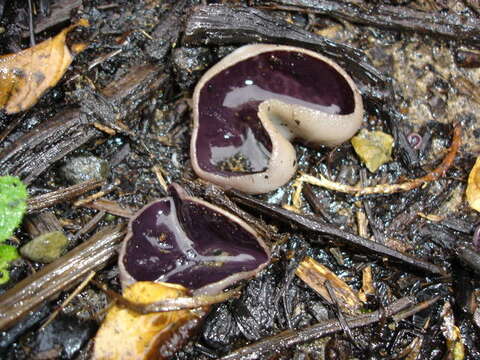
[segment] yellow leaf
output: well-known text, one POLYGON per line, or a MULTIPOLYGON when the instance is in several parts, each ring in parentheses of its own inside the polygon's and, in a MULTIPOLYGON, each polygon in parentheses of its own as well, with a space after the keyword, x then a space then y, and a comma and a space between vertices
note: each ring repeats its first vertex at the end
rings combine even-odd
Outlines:
POLYGON ((376 172, 379 167, 385 163, 391 160, 391 155, 394 141, 392 137, 389 135, 380 131, 369 131, 363 128, 359 133, 359 134, 352 138, 351 141, 355 151, 360 158, 365 164, 369 171, 373 173, 376 172))
MULTIPOLYGON (((70 26, 62 31, 56 36, 48 39, 32 47, 14 54, 0 56, 0 109, 5 109, 6 113, 11 114, 26 110, 35 105, 44 92, 57 84, 73 60, 73 56, 66 44, 66 37, 68 33, 76 27, 81 26, 85 27, 89 25, 87 20, 81 19, 78 23, 70 26)), ((76 46, 75 51, 83 50, 86 46, 76 46)))
MULTIPOLYGON (((188 328, 194 327, 198 321, 195 310, 182 310, 154 313, 143 315, 123 307, 115 305, 108 312, 95 338, 95 343, 93 359, 112 360, 126 359, 130 360, 141 359, 163 359, 167 349, 171 351, 183 343, 182 338, 188 334, 188 328), (182 334, 178 334, 181 327, 182 334)), ((123 294, 125 298, 135 303, 148 304, 166 299, 188 296, 188 290, 180 285, 165 283, 156 283, 144 281, 135 283, 126 289, 123 294)))
POLYGON ((335 302, 330 296, 325 284, 326 281, 329 281, 334 293, 339 306, 342 311, 349 314, 357 314, 361 306, 360 300, 358 298, 356 293, 342 280, 326 267, 322 265, 312 258, 307 256, 300 263, 296 271, 296 275, 306 283, 310 287, 314 290, 328 302, 332 304, 335 302))
POLYGON ((362 302, 367 303, 368 299, 368 295, 374 295, 376 291, 374 286, 373 283, 372 269, 370 265, 369 265, 363 269, 362 270, 362 287, 358 293, 358 297, 362 302))
POLYGON ((467 188, 466 191, 466 197, 468 202, 470 206, 477 211, 480 211, 480 157, 478 157, 469 175, 467 188))

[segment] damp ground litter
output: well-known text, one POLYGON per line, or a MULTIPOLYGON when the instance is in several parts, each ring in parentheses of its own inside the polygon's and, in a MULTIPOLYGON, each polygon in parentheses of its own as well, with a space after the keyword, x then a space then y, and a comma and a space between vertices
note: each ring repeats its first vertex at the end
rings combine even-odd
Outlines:
MULTIPOLYGON (((272 261, 255 278, 238 283, 225 296, 182 300, 200 307, 194 324, 189 323, 188 331, 172 330, 175 341, 145 358, 198 359, 480 359, 480 215, 469 206, 465 195, 469 174, 480 151, 480 95, 480 6, 477 1, 381 0, 176 1, 74 0, 0 1, 0 55, 13 54, 37 45, 74 24, 85 24, 69 30, 64 43, 76 56, 58 81, 44 85, 57 69, 28 63, 28 71, 16 71, 14 79, 25 89, 35 89, 35 79, 49 90, 28 98, 29 108, 13 113, 3 104, 0 113, 0 175, 18 176, 28 188, 28 209, 18 230, 3 243, 20 249, 33 240, 64 234, 61 249, 49 253, 47 262, 40 246, 30 246, 29 255, 1 265, 11 278, 0 287, 0 359, 91 359, 94 353, 94 338, 111 305, 147 312, 165 310, 164 302, 139 307, 122 298, 117 258, 129 218, 147 204, 168 194, 168 185, 177 182, 193 195, 235 214, 262 237, 272 251, 272 261), (394 142, 391 157, 373 173, 365 167, 349 141, 332 148, 295 143, 298 171, 289 183, 267 194, 256 195, 220 188, 198 178, 192 168, 189 149, 192 130, 192 92, 199 79, 210 67, 242 45, 255 43, 290 45, 315 51, 342 65, 358 86, 366 109, 362 128, 392 135, 394 142), (317 186, 320 178, 329 180, 327 186, 317 186), (31 73, 33 81, 23 81, 31 73)), ((240 156, 219 165, 248 172, 248 160, 240 156)), ((8 99, 20 107, 28 100, 15 98, 16 90, 9 87, 8 99)))

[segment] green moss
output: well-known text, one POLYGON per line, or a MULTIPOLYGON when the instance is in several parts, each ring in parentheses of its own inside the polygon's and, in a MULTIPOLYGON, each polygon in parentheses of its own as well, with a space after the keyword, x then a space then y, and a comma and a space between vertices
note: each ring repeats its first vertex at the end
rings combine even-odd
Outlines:
POLYGON ((26 200, 28 195, 26 187, 17 177, 7 176, 0 176, 0 243, 12 236, 14 230, 18 227, 27 208, 26 200))

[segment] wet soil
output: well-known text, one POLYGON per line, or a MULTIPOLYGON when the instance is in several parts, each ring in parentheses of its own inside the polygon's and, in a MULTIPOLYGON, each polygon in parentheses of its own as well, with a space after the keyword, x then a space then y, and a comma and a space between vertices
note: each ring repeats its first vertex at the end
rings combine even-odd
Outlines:
MULTIPOLYGON (((480 79, 480 68, 460 66, 458 51, 478 49, 479 9, 476 1, 345 1, 337 8, 333 1, 219 1, 33 0, 37 44, 80 18, 87 18, 92 26, 73 32, 69 41, 81 39, 90 45, 77 57, 59 84, 47 92, 31 110, 13 115, 0 114, 0 174, 18 175, 29 186, 30 208, 22 226, 8 243, 20 247, 40 231, 45 221, 59 223, 69 240, 70 258, 53 268, 23 259, 12 265, 10 282, 0 288, 0 346, 1 359, 89 359, 95 334, 110 299, 94 285, 87 285, 44 330, 39 328, 92 269, 97 271, 96 279, 119 291, 116 251, 129 215, 149 202, 166 194, 161 182, 185 184, 196 195, 234 211, 264 232, 273 249, 273 262, 256 278, 245 283, 241 297, 214 306, 202 325, 173 358, 178 360, 222 358, 241 359, 234 351, 265 340, 264 349, 256 349, 242 358, 275 359, 453 359, 453 343, 463 343, 464 359, 480 359, 480 254, 471 242, 480 217, 465 201, 466 180, 480 149, 480 100, 477 89, 480 79), (453 123, 462 123, 461 148, 445 177, 414 190, 395 194, 358 197, 309 186, 304 189, 301 215, 286 214, 280 206, 290 204, 294 190, 292 182, 271 193, 250 198, 212 188, 197 179, 190 165, 189 144, 192 125, 190 99, 196 82, 210 66, 241 45, 258 42, 294 45, 316 50, 340 63, 358 84, 367 109, 362 127, 391 133, 395 140, 393 159, 373 174, 364 168, 348 142, 335 148, 311 148, 296 144, 299 170, 314 175, 322 174, 340 183, 370 185, 399 182, 425 175, 439 164, 451 143, 453 123), (293 274, 305 255, 315 258, 356 291, 362 289, 365 267, 372 269, 374 290, 363 304, 364 314, 386 308, 400 298, 413 297, 413 303, 436 300, 395 321, 380 318, 368 325, 341 329, 316 339, 298 331, 342 316, 335 304, 330 304, 293 274), (76 158, 93 156, 108 162, 107 179, 73 186, 62 170, 76 158), (390 250, 424 261, 433 267, 407 263, 390 250), (272 337, 289 330, 293 339, 289 345, 272 337), (359 235, 381 246, 361 245, 349 234, 359 235), (76 202, 100 191, 99 201, 76 202), (408 143, 413 132, 421 136, 421 145, 408 143), (55 289, 41 275, 60 281, 55 289), (88 247, 93 236, 103 243, 88 247)), ((13 53, 30 46, 28 7, 22 2, 0 0, 0 54, 13 53)))

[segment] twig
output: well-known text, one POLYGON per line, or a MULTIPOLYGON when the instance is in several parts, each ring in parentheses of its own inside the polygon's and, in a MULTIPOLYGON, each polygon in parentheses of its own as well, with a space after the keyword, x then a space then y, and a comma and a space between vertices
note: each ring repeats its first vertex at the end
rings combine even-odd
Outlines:
POLYGON ((161 166, 157 164, 158 165, 153 166, 153 168, 152 169, 156 176, 158 181, 166 195, 167 193, 168 195, 168 185, 163 176, 162 172, 164 172, 164 171, 161 166))
POLYGON ((175 311, 185 309, 192 309, 225 301, 230 298, 237 297, 241 294, 240 288, 238 288, 214 295, 201 295, 189 297, 181 297, 165 299, 157 302, 149 303, 137 303, 129 300, 114 291, 107 288, 104 284, 92 279, 92 283, 112 298, 118 303, 124 306, 130 310, 134 311, 140 314, 147 314, 159 312, 175 311))
POLYGON ((455 255, 459 258, 462 263, 468 266, 472 269, 478 274, 480 275, 480 253, 476 250, 470 245, 462 244, 454 248, 455 255))
POLYGON ((108 188, 107 188, 89 196, 83 199, 81 199, 77 201, 72 204, 76 207, 79 207, 92 202, 100 198, 113 191, 116 188, 113 186, 108 188))
POLYGON ((396 6, 369 4, 363 2, 359 5, 348 2, 325 0, 277 0, 266 4, 265 8, 285 11, 297 11, 312 14, 321 14, 355 23, 389 29, 418 32, 460 41, 464 41, 476 46, 480 45, 480 22, 478 17, 459 14, 452 12, 433 11, 425 12, 401 6, 396 6))
POLYGON ((309 203, 315 214, 320 215, 326 220, 329 222, 333 222, 331 217, 325 209, 324 207, 319 200, 317 196, 313 191, 313 189, 309 183, 305 184, 302 190, 304 196, 308 203, 309 203))
POLYGON ((17 322, 44 301, 50 298, 60 291, 75 284, 90 271, 101 268, 107 264, 110 259, 116 255, 117 246, 124 234, 123 225, 112 227, 107 227, 96 233, 88 240, 54 262, 46 266, 36 273, 24 279, 0 296, 0 330, 7 328, 17 322))
POLYGON ((335 312, 338 319, 339 323, 342 328, 344 333, 345 333, 352 343, 356 343, 353 337, 351 329, 348 325, 344 316, 341 310, 340 309, 340 304, 335 294, 335 292, 329 280, 325 280, 325 287, 327 291, 335 306, 335 312))
POLYGON ((406 310, 400 312, 391 317, 393 318, 392 319, 397 322, 401 320, 405 319, 417 313, 426 309, 435 303, 442 297, 438 296, 437 296, 433 298, 422 302, 417 304, 414 306, 406 310))
POLYGON ((89 191, 102 186, 105 185, 105 182, 101 180, 90 180, 66 188, 54 191, 34 197, 28 200, 28 213, 34 212, 38 210, 52 206, 58 203, 66 201, 79 196, 89 191))
MULTIPOLYGON (((272 351, 278 352, 284 349, 300 343, 311 341, 342 330, 342 326, 338 320, 329 320, 297 331, 293 330, 287 330, 277 335, 263 339, 255 343, 239 349, 238 349, 219 360, 238 360, 248 357, 250 359, 255 358, 267 352, 272 351)), ((378 310, 369 314, 356 316, 345 320, 349 328, 355 328, 369 325, 384 319, 390 317, 414 303, 413 299, 409 297, 405 297, 393 303, 382 310, 378 310)))
POLYGON ((125 218, 130 219, 134 214, 135 210, 129 208, 125 208, 121 207, 118 203, 110 200, 103 199, 99 199, 95 201, 82 206, 88 208, 99 210, 111 214, 125 218))
MULTIPOLYGON (((106 54, 101 55, 94 59, 88 66, 86 71, 89 71, 100 64, 112 58, 122 52, 122 49, 120 48, 106 54)), ((80 77, 82 75, 80 74, 75 74, 75 75, 68 79, 65 83, 67 83, 72 81, 80 77)))
POLYGON ((96 274, 93 270, 87 276, 79 285, 62 303, 48 318, 40 327, 39 330, 43 330, 46 327, 57 317, 61 310, 65 308, 71 301, 71 300, 79 294, 88 284, 93 278, 96 274))
POLYGON ((95 227, 101 220, 105 215, 105 211, 100 211, 89 221, 76 233, 72 239, 72 242, 76 242, 81 236, 87 233, 95 227))
POLYGON ((237 191, 232 190, 227 193, 233 196, 235 201, 252 208, 268 216, 276 218, 291 226, 295 224, 306 230, 318 233, 333 235, 352 246, 359 248, 370 254, 374 253, 379 256, 386 256, 392 259, 422 270, 437 274, 445 275, 445 272, 438 266, 402 253, 386 246, 350 233, 343 230, 333 225, 327 223, 315 217, 299 214, 282 208, 276 205, 268 204, 237 191))
POLYGON ((18 125, 25 119, 25 113, 18 115, 12 120, 10 122, 2 132, 1 134, 0 132, 0 143, 2 143, 5 139, 16 127, 18 125))
POLYGON ((34 45, 36 44, 35 41, 34 31, 33 16, 33 12, 31 0, 28 0, 29 26, 30 43, 30 47, 36 46, 34 45))
MULTIPOLYGON (((429 173, 419 178, 409 180, 405 182, 396 184, 381 184, 369 187, 351 186, 331 181, 321 175, 318 178, 307 174, 302 173, 295 181, 295 185, 296 189, 293 198, 299 200, 303 182, 322 187, 332 190, 351 194, 358 196, 377 194, 390 194, 400 192, 413 190, 428 182, 432 182, 444 176, 453 163, 460 146, 461 140, 461 126, 458 122, 454 127, 452 142, 448 152, 439 166, 429 173)), ((294 204, 298 209, 300 204, 294 204)))

